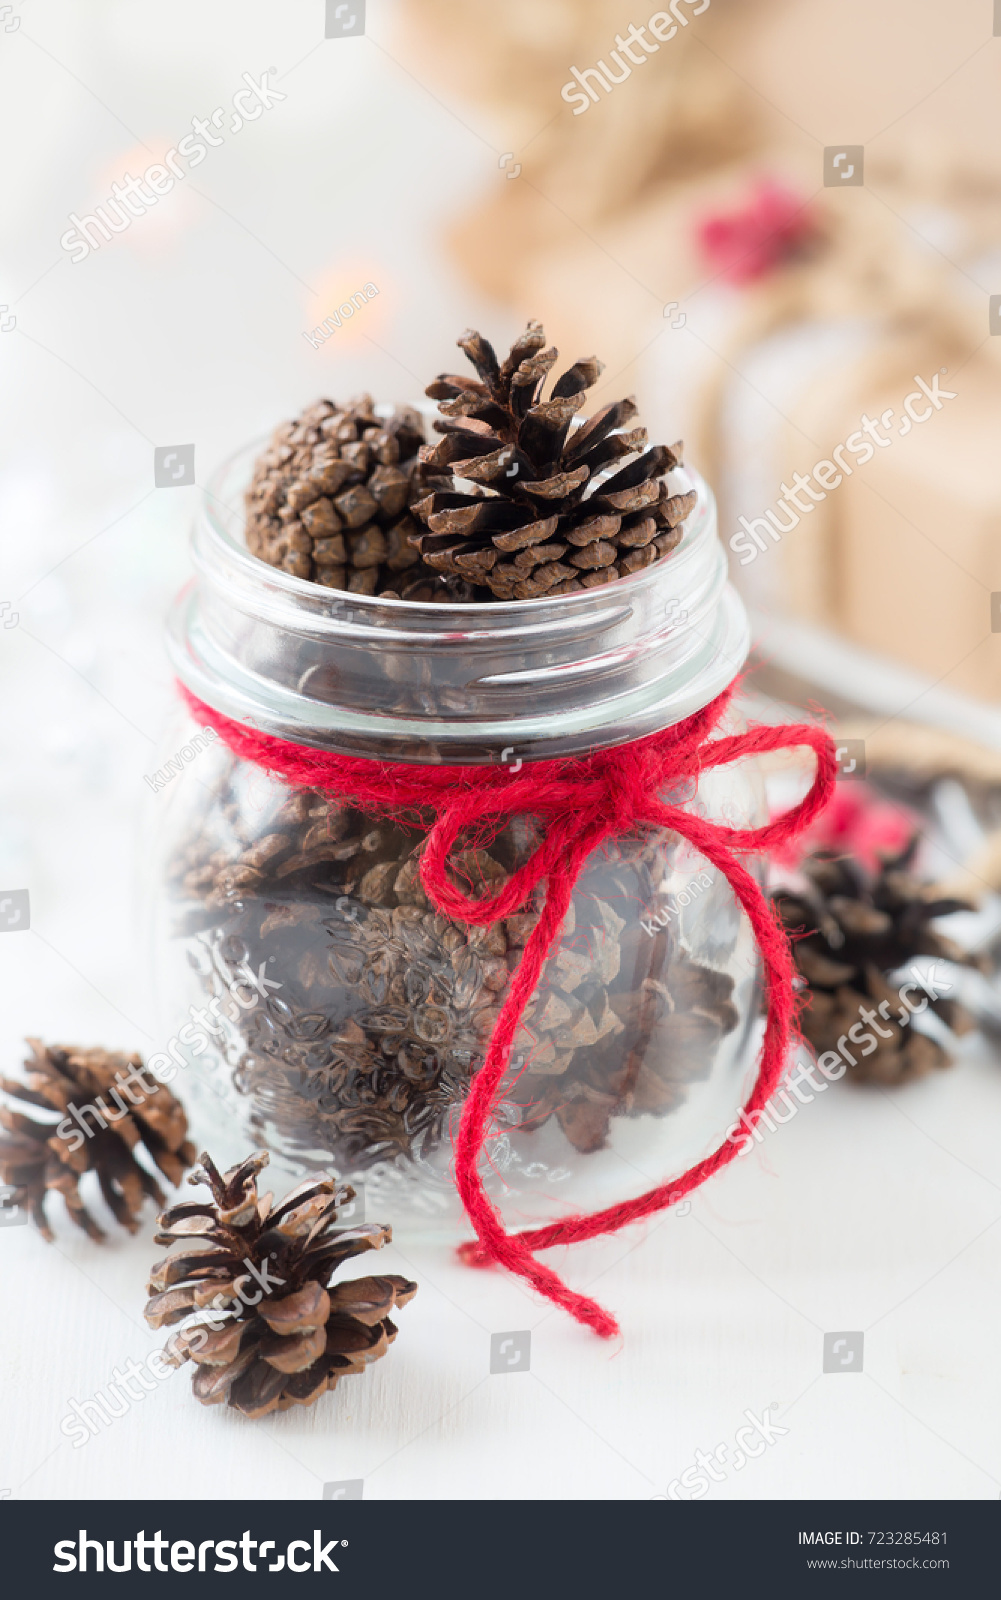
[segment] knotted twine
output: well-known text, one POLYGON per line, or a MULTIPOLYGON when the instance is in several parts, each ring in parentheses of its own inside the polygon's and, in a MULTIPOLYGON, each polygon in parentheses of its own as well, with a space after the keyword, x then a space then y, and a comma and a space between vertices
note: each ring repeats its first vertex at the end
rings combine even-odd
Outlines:
POLYGON ((682 1199, 733 1159, 739 1145, 727 1140, 685 1173, 627 1201, 588 1215, 569 1215, 547 1226, 509 1234, 480 1176, 480 1159, 518 1026, 569 909, 575 886, 589 856, 607 841, 644 827, 670 830, 683 837, 725 877, 749 920, 762 956, 768 999, 767 1018, 756 1080, 742 1111, 749 1118, 764 1108, 780 1082, 796 1018, 792 963, 786 934, 753 877, 737 857, 771 850, 803 831, 829 801, 836 778, 835 746, 827 731, 815 725, 752 726, 736 736, 710 737, 729 706, 735 683, 696 714, 660 732, 578 758, 534 762, 523 767, 422 765, 343 756, 268 736, 227 718, 183 690, 198 723, 211 725, 236 757, 261 767, 291 786, 329 792, 365 813, 427 828, 420 864, 421 886, 441 914, 466 924, 488 926, 521 910, 544 881, 543 908, 512 978, 481 1067, 472 1077, 454 1147, 454 1182, 478 1241, 460 1247, 460 1256, 471 1266, 496 1263, 526 1279, 537 1291, 604 1338, 618 1334, 618 1323, 597 1302, 570 1289, 552 1269, 535 1259, 538 1251, 615 1232, 682 1199), (801 745, 814 749, 817 770, 813 784, 802 801, 761 828, 730 828, 661 798, 664 793, 693 792, 702 773, 747 757, 801 745), (453 884, 447 874, 450 852, 466 836, 494 834, 516 815, 533 816, 544 823, 543 841, 497 893, 474 899, 453 884))

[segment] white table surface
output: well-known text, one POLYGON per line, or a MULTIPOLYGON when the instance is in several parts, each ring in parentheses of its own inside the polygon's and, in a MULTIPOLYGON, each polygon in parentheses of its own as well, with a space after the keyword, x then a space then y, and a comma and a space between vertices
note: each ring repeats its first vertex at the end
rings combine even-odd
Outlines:
MULTIPOLYGON (((995 1132, 1001 1108, 999 1063, 981 1054, 922 1084, 892 1094, 837 1085, 700 1193, 685 1216, 669 1216, 610 1239, 551 1254, 573 1284, 596 1294, 621 1320, 623 1339, 603 1343, 502 1274, 464 1269, 442 1243, 430 1244, 403 1231, 372 1265, 418 1278, 421 1291, 399 1316, 400 1336, 387 1358, 313 1407, 252 1423, 224 1409, 197 1406, 182 1370, 81 1447, 59 1432, 71 1399, 82 1401, 110 1383, 114 1366, 143 1360, 164 1341, 142 1324, 143 1279, 156 1250, 148 1234, 96 1248, 65 1224, 49 1247, 27 1226, 0 1233, 2 1314, 0 1486, 16 1497, 320 1497, 325 1483, 363 1479, 366 1498, 649 1498, 661 1495, 701 1451, 732 1443, 749 1410, 786 1430, 761 1455, 710 1488, 714 1498, 997 1498, 1001 1482, 997 1334, 1001 1189, 995 1132), (821 1374, 823 1334, 864 1332, 863 1372, 821 1374), (489 1375, 491 1333, 532 1332, 530 1370, 489 1375)), ((50 958, 25 937, 25 973, 50 958)))

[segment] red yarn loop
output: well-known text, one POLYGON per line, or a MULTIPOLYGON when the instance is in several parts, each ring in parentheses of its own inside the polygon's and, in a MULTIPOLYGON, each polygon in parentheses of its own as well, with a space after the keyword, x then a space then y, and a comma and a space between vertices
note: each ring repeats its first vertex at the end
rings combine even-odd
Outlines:
POLYGON ((432 813, 419 869, 424 890, 441 913, 466 924, 489 925, 520 910, 540 883, 546 882, 541 914, 515 970, 481 1067, 473 1076, 454 1146, 455 1185, 478 1239, 461 1247, 459 1256, 470 1265, 502 1265, 603 1337, 619 1332, 615 1319, 593 1300, 570 1289, 554 1271, 536 1259, 539 1251, 617 1231, 680 1200, 733 1159, 738 1146, 726 1140, 687 1172, 630 1200, 588 1215, 571 1215, 546 1226, 510 1235, 482 1183, 480 1161, 516 1031, 569 909, 573 890, 588 857, 607 840, 641 827, 670 829, 686 839, 726 878, 750 922, 761 952, 768 994, 767 1020, 757 1078, 743 1109, 748 1116, 764 1107, 780 1082, 795 1020, 792 963, 785 934, 758 885, 737 856, 765 852, 799 834, 818 815, 833 793, 836 769, 834 741, 817 725, 752 726, 739 735, 711 738, 735 691, 733 684, 710 705, 663 732, 579 758, 529 763, 518 774, 503 765, 453 766, 390 763, 333 754, 264 735, 223 716, 183 691, 200 724, 212 726, 234 754, 271 772, 291 787, 329 791, 365 812, 412 821, 432 813), (799 745, 814 749, 817 773, 807 795, 793 808, 760 828, 735 828, 695 815, 678 796, 693 795, 701 773, 748 757, 799 745), (474 900, 451 882, 446 869, 458 841, 499 828, 518 813, 543 820, 543 842, 497 893, 474 900))

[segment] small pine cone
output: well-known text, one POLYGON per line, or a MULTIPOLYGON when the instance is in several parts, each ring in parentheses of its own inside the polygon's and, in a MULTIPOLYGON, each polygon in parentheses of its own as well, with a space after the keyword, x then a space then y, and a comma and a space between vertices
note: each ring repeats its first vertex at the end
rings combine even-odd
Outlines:
POLYGON ((206 1153, 188 1181, 209 1186, 211 1197, 174 1206, 162 1214, 156 1243, 183 1247, 154 1266, 148 1287, 147 1322, 156 1329, 182 1322, 189 1324, 167 1342, 166 1357, 177 1366, 190 1358, 197 1366, 192 1385, 196 1398, 205 1405, 225 1403, 254 1419, 297 1405, 310 1406, 342 1377, 358 1373, 384 1355, 398 1332, 388 1313, 412 1299, 418 1285, 396 1275, 353 1279, 334 1285, 331 1280, 346 1259, 390 1242, 389 1226, 369 1224, 336 1230, 337 1207, 353 1198, 354 1191, 329 1177, 307 1179, 276 1205, 271 1194, 258 1195, 257 1176, 270 1158, 260 1151, 222 1175, 206 1153), (211 1321, 199 1321, 197 1313, 212 1309, 211 1321))
POLYGON ((425 568, 409 537, 418 530, 408 512, 417 451, 423 437, 419 416, 410 408, 400 408, 388 419, 376 415, 371 397, 365 395, 342 407, 323 399, 277 429, 267 449, 258 458, 246 500, 246 543, 252 553, 274 566, 327 587, 371 595, 396 595, 422 577, 441 586, 436 574, 425 568))
POLYGON ((430 568, 480 586, 482 598, 525 599, 590 589, 643 569, 674 549, 683 536, 683 523, 696 504, 695 492, 671 495, 666 475, 681 463, 682 445, 648 447, 645 428, 623 431, 637 413, 632 397, 607 405, 576 429, 571 425, 604 367, 594 356, 579 360, 556 380, 547 401, 541 395, 559 352, 546 348, 542 325, 531 321, 502 364, 485 338, 469 330, 458 341, 479 376, 442 374, 425 392, 440 403, 443 421, 434 423, 443 440, 420 451, 420 474, 428 493, 410 508, 426 528, 411 540, 430 568))
POLYGON ((0 1181, 13 1187, 15 1203, 25 1205, 46 1240, 54 1240, 43 1203, 49 1190, 62 1192, 71 1219, 97 1243, 106 1236, 82 1203, 77 1181, 85 1172, 96 1172, 104 1199, 120 1225, 135 1234, 146 1197, 163 1206, 167 1197, 152 1174, 135 1158, 141 1146, 170 1183, 176 1185, 195 1159, 195 1149, 187 1140, 187 1119, 182 1105, 164 1085, 142 1079, 142 1057, 94 1049, 45 1045, 30 1038, 31 1058, 25 1063, 23 1080, 0 1078, 0 1088, 8 1097, 59 1116, 42 1122, 20 1111, 0 1107, 0 1124, 7 1132, 0 1140, 0 1181))
MULTIPOLYGON (((802 863, 807 888, 780 892, 772 897, 784 926, 794 936, 793 955, 808 995, 800 1019, 803 1034, 818 1056, 831 1050, 845 1062, 848 1076, 857 1081, 892 1085, 910 1082, 953 1063, 940 1042, 914 1029, 892 975, 922 955, 965 962, 964 954, 932 926, 934 919, 971 907, 964 901, 939 896, 934 886, 922 883, 908 871, 919 843, 916 835, 901 854, 882 863, 877 873, 867 873, 853 860, 820 851, 802 863), (872 1026, 861 1015, 863 1008, 876 1015, 872 1026), (856 1043, 848 1033, 860 1025, 856 1043)), ((956 1002, 944 997, 930 1002, 930 1008, 957 1034, 967 1031, 972 1020, 956 1002)))

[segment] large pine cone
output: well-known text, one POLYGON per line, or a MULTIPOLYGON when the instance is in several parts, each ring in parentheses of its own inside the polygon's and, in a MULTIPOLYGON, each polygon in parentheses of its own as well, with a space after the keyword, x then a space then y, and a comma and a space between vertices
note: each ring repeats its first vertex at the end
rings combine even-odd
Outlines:
POLYGON ((408 536, 418 530, 407 513, 417 449, 423 438, 419 416, 410 408, 399 408, 389 420, 375 415, 373 399, 365 394, 343 408, 323 399, 277 429, 268 447, 258 459, 246 498, 246 543, 251 552, 272 565, 328 587, 368 595, 400 594, 400 587, 422 571, 422 563, 408 536))
MULTIPOLYGON (((800 1018, 802 1033, 818 1054, 832 1050, 845 1060, 849 1078, 898 1085, 952 1064, 950 1056, 937 1040, 915 1030, 891 976, 921 955, 965 962, 963 952, 932 927, 933 919, 971 908, 961 900, 940 897, 934 887, 919 881, 908 872, 919 842, 916 836, 902 853, 882 864, 876 874, 867 873, 856 861, 820 851, 801 866, 809 886, 799 891, 781 891, 772 897, 784 926, 794 935, 793 954, 809 995, 800 1018), (864 1023, 861 1008, 876 1009, 880 1028, 864 1023), (838 1043, 856 1026, 856 1039, 839 1051, 838 1043), (865 1039, 863 1028, 876 1043, 875 1050, 865 1039)), ((930 1002, 930 1008, 957 1034, 973 1026, 967 1013, 953 1000, 943 998, 930 1002)))
POLYGON ((307 1179, 275 1206, 272 1194, 258 1195, 256 1178, 270 1158, 260 1151, 222 1175, 205 1153, 189 1182, 209 1185, 211 1197, 174 1206, 162 1214, 157 1243, 183 1247, 154 1266, 148 1287, 147 1322, 157 1329, 184 1321, 208 1308, 216 1311, 211 1332, 197 1317, 168 1343, 165 1356, 175 1365, 194 1360, 193 1394, 206 1406, 225 1402, 253 1419, 296 1405, 310 1406, 342 1377, 359 1373, 385 1353, 398 1332, 388 1313, 412 1299, 418 1285, 397 1275, 354 1279, 332 1286, 332 1279, 345 1260, 391 1241, 390 1227, 371 1224, 336 1230, 337 1207, 354 1198, 354 1191, 328 1177, 307 1179))
POLYGON ((134 1152, 142 1146, 162 1173, 175 1186, 195 1159, 195 1149, 187 1140, 187 1119, 182 1105, 164 1085, 139 1079, 142 1057, 101 1050, 44 1045, 36 1039, 27 1040, 33 1054, 25 1064, 23 1081, 0 1078, 0 1089, 16 1100, 61 1115, 62 1122, 39 1121, 18 1111, 0 1108, 0 1124, 8 1133, 0 1142, 0 1181, 15 1188, 14 1202, 25 1205, 45 1239, 54 1239, 44 1208, 48 1192, 62 1192, 71 1219, 98 1243, 105 1234, 84 1207, 77 1181, 88 1171, 96 1172, 104 1198, 120 1225, 135 1234, 144 1200, 149 1196, 162 1206, 166 1198, 155 1178, 136 1160, 134 1152), (72 1106, 80 1113, 79 1121, 69 1113, 72 1106))
POLYGON ((472 330, 458 340, 479 376, 442 374, 425 392, 439 401, 444 420, 434 424, 444 439, 420 451, 422 476, 431 492, 411 508, 428 529, 413 541, 431 568, 487 588, 497 600, 525 599, 592 588, 643 569, 676 547, 682 537, 682 523, 697 503, 694 492, 671 495, 666 474, 681 463, 681 445, 649 448, 645 428, 622 431, 637 413, 631 397, 609 404, 575 430, 571 426, 603 368, 595 356, 579 360, 558 378, 547 401, 541 397, 559 352, 547 349, 541 324, 532 321, 501 364, 489 343, 472 330), (628 464, 609 474, 613 463, 629 458, 628 464))

